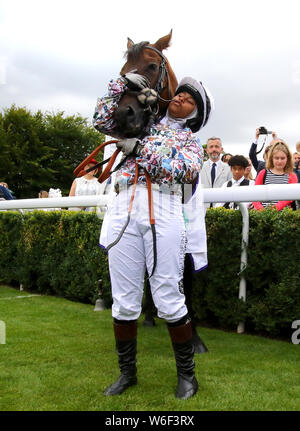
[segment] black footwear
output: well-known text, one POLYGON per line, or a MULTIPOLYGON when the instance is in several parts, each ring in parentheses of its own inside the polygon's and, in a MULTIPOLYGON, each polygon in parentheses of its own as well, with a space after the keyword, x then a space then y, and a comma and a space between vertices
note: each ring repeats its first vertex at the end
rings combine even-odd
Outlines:
POLYGON ((137 384, 137 377, 135 376, 126 376, 123 374, 121 374, 117 381, 111 385, 104 391, 104 395, 108 396, 113 395, 119 395, 123 393, 127 388, 136 384, 137 384))
POLYGON ((143 324, 143 325, 148 327, 152 327, 156 325, 155 323, 155 319, 151 317, 151 318, 146 316, 144 321, 143 324))
POLYGON ((137 377, 136 358, 137 348, 136 350, 137 343, 136 339, 137 333, 137 321, 131 321, 123 323, 121 324, 114 322, 114 330, 116 342, 116 348, 119 359, 119 365, 121 373, 120 377, 104 391, 104 395, 110 396, 111 395, 117 395, 121 394, 129 387, 137 383, 137 377))
POLYGON ((196 329, 193 325, 192 330, 192 342, 194 346, 195 352, 197 354, 205 353, 209 351, 203 341, 198 334, 196 329))
POLYGON ((176 398, 184 399, 185 400, 190 398, 196 394, 198 390, 198 384, 197 380, 195 376, 191 376, 191 378, 187 379, 187 376, 183 377, 179 375, 178 376, 178 383, 175 396, 176 396, 176 398))
POLYGON ((192 342, 192 326, 190 320, 184 324, 179 326, 167 326, 171 337, 173 349, 174 351, 177 369, 178 382, 175 397, 186 400, 196 394, 198 390, 198 383, 194 371, 195 364, 193 360, 194 350, 194 346, 192 342))

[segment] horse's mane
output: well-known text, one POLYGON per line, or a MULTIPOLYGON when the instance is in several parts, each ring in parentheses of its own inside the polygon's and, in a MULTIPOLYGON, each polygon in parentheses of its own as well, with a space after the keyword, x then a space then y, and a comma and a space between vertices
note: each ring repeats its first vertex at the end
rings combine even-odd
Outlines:
POLYGON ((144 41, 139 43, 138 43, 131 46, 125 53, 124 57, 126 57, 128 61, 129 60, 135 61, 138 57, 143 47, 149 44, 149 42, 148 41, 144 41))

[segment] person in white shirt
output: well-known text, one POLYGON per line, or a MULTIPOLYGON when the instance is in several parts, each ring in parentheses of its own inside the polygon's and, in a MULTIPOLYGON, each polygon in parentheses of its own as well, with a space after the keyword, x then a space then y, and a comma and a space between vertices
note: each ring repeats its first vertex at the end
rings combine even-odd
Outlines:
MULTIPOLYGON (((95 176, 99 170, 96 167, 95 169, 87 173, 83 176, 75 179, 72 184, 69 194, 70 197, 75 196, 85 196, 102 194, 104 191, 105 185, 99 183, 97 178, 95 176)), ((84 168, 85 171, 87 171, 98 163, 95 159, 92 159, 84 168)), ((85 210, 84 207, 70 207, 69 210, 76 211, 85 210)), ((94 211, 94 207, 89 207, 85 209, 87 211, 94 211)))
MULTIPOLYGON (((224 182, 221 188, 232 187, 247 186, 251 185, 250 180, 245 178, 245 173, 247 168, 249 164, 248 160, 242 155, 236 155, 231 157, 228 163, 230 167, 232 178, 228 181, 224 182)), ((227 209, 238 209, 237 203, 233 202, 223 202, 218 204, 217 202, 216 207, 223 207, 227 209)), ((245 204, 250 204, 250 202, 245 204)))

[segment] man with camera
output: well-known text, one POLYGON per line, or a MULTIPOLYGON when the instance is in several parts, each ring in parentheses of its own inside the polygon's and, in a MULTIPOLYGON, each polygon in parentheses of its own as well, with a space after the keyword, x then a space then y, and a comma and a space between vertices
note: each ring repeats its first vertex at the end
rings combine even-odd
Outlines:
POLYGON ((265 168, 265 165, 269 150, 277 138, 276 132, 272 131, 272 132, 267 130, 264 126, 257 128, 256 131, 255 137, 256 139, 254 143, 252 143, 249 153, 249 157, 257 173, 261 170, 265 168), (272 139, 268 145, 265 149, 263 157, 265 161, 259 161, 257 158, 257 154, 258 154, 263 150, 266 140, 268 134, 272 134, 272 139), (258 140, 260 135, 264 135, 265 137, 262 147, 258 152, 257 150, 258 140))

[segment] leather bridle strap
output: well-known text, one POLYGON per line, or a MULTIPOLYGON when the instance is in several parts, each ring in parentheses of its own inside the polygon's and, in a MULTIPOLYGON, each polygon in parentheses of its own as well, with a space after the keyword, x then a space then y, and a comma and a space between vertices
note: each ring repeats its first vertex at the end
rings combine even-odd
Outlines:
POLYGON ((163 86, 163 82, 164 84, 165 77, 167 77, 167 85, 169 96, 170 98, 171 96, 170 89, 169 76, 167 67, 167 61, 164 55, 157 48, 147 45, 143 47, 146 49, 150 49, 154 51, 160 56, 162 60, 160 64, 160 72, 158 80, 156 85, 154 89, 159 94, 164 87, 163 86))

